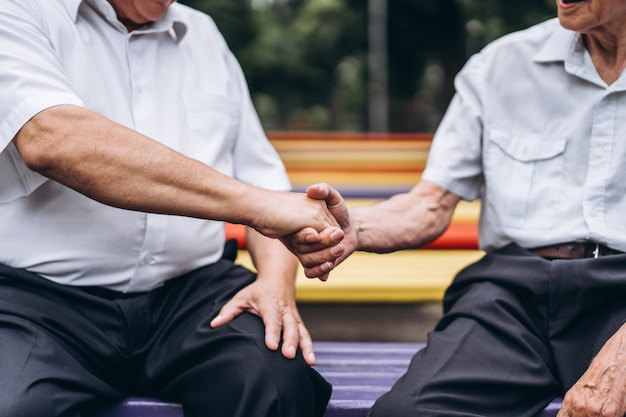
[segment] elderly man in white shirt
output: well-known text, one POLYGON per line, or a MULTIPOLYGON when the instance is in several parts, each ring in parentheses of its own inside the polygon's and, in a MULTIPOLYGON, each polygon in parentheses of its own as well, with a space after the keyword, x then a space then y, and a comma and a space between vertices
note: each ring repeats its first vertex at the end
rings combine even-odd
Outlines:
MULTIPOLYGON (((481 198, 480 244, 487 256, 459 273, 444 297, 444 316, 430 335, 426 348, 416 354, 405 376, 372 407, 370 417, 423 416, 536 416, 555 396, 565 395, 559 417, 622 416, 626 414, 626 268, 626 100, 626 2, 619 0, 557 0, 558 18, 504 37, 471 58, 456 79, 456 94, 437 132, 422 180, 410 193, 397 195, 374 206, 347 209, 344 204, 330 206, 346 233, 343 259, 355 250, 385 252, 417 247, 439 236, 447 227, 458 201, 481 198)), ((315 264, 331 253, 311 247, 301 258, 311 276, 320 271, 315 264)), ((311 197, 338 199, 335 191, 323 185, 310 190, 311 197)))
MULTIPOLYGON (((281 161, 264 134, 253 108, 241 69, 209 16, 170 0, 2 0, 0 10, 0 238, 0 417, 78 416, 85 407, 133 393, 156 396, 182 402, 187 416, 322 416, 331 388, 310 366, 316 362, 311 341, 295 305, 295 275, 297 259, 287 250, 294 232, 305 229, 312 239, 330 239, 333 252, 340 253, 343 234, 323 202, 293 193, 281 161), (249 225, 247 241, 259 275, 223 259, 224 220, 249 225)), ((329 261, 318 276, 325 278, 333 263, 329 261)))

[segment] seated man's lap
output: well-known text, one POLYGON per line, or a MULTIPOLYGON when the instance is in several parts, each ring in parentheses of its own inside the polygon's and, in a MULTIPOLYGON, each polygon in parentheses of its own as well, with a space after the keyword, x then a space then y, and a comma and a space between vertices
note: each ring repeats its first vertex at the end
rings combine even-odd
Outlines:
MULTIPOLYGON (((380 398, 370 415, 390 417, 418 411, 420 416, 500 416, 505 415, 534 416, 555 396, 563 394, 584 371, 585 367, 603 343, 623 323, 626 313, 623 307, 605 305, 601 314, 589 314, 592 307, 598 312, 597 304, 623 298, 626 294, 608 296, 615 288, 608 284, 602 274, 624 265, 624 258, 607 257, 595 262, 559 261, 556 265, 514 245, 486 257, 459 274, 446 294, 444 315, 431 335, 426 348, 416 354, 406 375, 402 377, 389 393, 380 398), (586 319, 585 325, 581 327, 582 317, 586 319)), ((626 284, 626 273, 621 278, 626 284)))
POLYGON ((559 385, 552 373, 553 365, 549 351, 541 337, 531 329, 516 325, 517 313, 514 302, 503 292, 487 283, 474 285, 459 301, 467 306, 453 306, 452 310, 429 336, 427 346, 415 355, 406 374, 394 385, 393 389, 378 400, 370 415, 392 417, 418 412, 420 416, 493 416, 514 415, 520 417, 530 417, 536 415, 559 391, 559 385), (490 297, 497 301, 492 305, 487 301, 490 297), (474 308, 481 313, 474 315, 474 308), (472 305, 468 312, 465 307, 472 305))
MULTIPOLYGON (((95 399, 118 399, 127 394, 158 396, 165 395, 173 400, 185 402, 186 412, 189 416, 206 414, 212 408, 220 415, 234 415, 253 406, 246 403, 265 404, 267 415, 278 415, 277 404, 287 408, 297 406, 277 400, 298 390, 298 400, 311 411, 325 406, 329 393, 328 384, 299 357, 295 360, 284 359, 280 352, 273 352, 264 347, 264 328, 261 319, 246 312, 230 324, 213 330, 208 324, 224 303, 241 288, 254 280, 254 274, 227 261, 221 261, 216 264, 190 273, 150 293, 120 296, 110 291, 68 288, 20 271, 13 278, 0 280, 0 330, 0 361, 3 387, 19 374, 22 382, 1 394, 13 399, 12 404, 2 401, 8 411, 1 410, 0 416, 72 416, 77 409, 95 399), (32 415, 21 411, 22 407, 32 408, 32 415), (47 412, 39 412, 42 406, 47 412)), ((9 275, 3 266, 0 275, 9 275)), ((291 415, 284 408, 281 415, 291 415)))
POLYGON ((155 333, 155 340, 146 354, 145 369, 137 385, 150 384, 165 397, 184 403, 188 415, 261 416, 322 416, 330 394, 330 388, 327 382, 303 360, 300 351, 294 361, 283 357, 279 350, 271 351, 265 345, 265 330, 261 318, 248 312, 242 314, 226 325, 212 329, 209 323, 217 314, 222 305, 238 290, 255 278, 248 270, 224 260, 223 264, 229 271, 225 274, 219 272, 217 282, 210 283, 201 270, 171 285, 183 287, 167 294, 156 302, 181 306, 179 310, 167 309, 168 326, 155 333), (238 283, 232 288, 211 294, 216 287, 229 287, 233 283, 238 283))

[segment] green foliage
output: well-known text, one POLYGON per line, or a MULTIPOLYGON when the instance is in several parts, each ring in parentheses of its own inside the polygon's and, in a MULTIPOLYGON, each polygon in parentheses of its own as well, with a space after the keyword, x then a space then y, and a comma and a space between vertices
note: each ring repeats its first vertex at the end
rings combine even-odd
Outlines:
POLYGON ((556 16, 556 4, 554 0, 528 0, 509 2, 502 0, 459 0, 465 13, 466 28, 468 35, 468 45, 467 54, 474 53, 487 43, 507 33, 526 28, 539 22, 556 16))
MULTIPOLYGON (((209 13, 215 20, 244 69, 260 116, 267 129, 302 129, 365 130, 367 125, 368 33, 368 0, 179 0, 184 3, 209 13)), ((488 42, 506 33, 526 27, 555 15, 555 0, 387 0, 388 14, 387 27, 390 131, 434 130, 453 93, 453 78, 469 56, 480 49, 488 42)))
POLYGON ((212 16, 216 23, 228 42, 233 51, 238 51, 244 48, 252 42, 257 35, 257 28, 254 21, 254 14, 249 0, 179 0, 179 3, 188 5, 194 8, 202 11, 212 16))

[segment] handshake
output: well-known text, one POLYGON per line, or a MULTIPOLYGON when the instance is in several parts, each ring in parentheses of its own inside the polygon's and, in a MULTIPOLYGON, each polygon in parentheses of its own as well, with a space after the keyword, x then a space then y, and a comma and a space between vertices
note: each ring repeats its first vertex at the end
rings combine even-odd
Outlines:
POLYGON ((356 250, 357 242, 356 235, 352 229, 348 210, 342 197, 337 190, 324 183, 319 183, 308 187, 305 194, 268 191, 273 195, 266 199, 252 227, 266 236, 278 239, 297 257, 304 268, 305 275, 310 278, 318 278, 323 281, 327 279, 331 270, 356 250))

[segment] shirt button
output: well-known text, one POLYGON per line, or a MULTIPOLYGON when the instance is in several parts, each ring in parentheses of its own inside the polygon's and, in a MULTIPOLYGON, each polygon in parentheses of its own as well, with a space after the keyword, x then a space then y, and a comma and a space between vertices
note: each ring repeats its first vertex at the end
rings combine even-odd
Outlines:
POLYGON ((153 256, 149 255, 145 255, 142 261, 143 261, 143 264, 147 265, 152 263, 154 260, 153 256))
POLYGON ((595 155, 600 158, 601 157, 603 157, 605 153, 603 149, 598 149, 595 151, 595 155))
POLYGON ((593 208, 592 207, 589 211, 590 216, 592 217, 596 217, 598 213, 597 209, 593 208))

